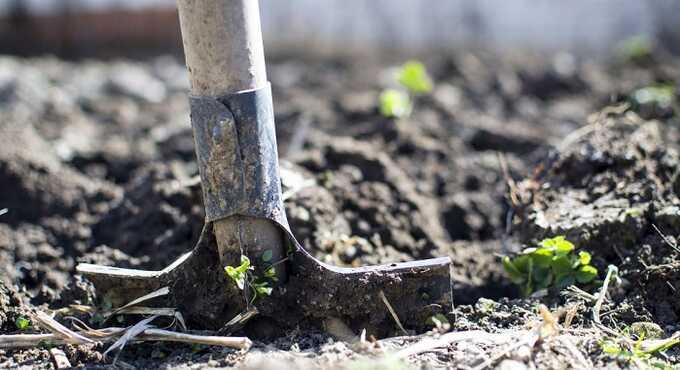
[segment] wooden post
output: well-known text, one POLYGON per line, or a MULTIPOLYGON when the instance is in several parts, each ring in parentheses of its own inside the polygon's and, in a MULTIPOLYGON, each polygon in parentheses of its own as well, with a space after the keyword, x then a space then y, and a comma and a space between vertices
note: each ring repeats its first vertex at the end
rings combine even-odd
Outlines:
MULTIPOLYGON (((258 0, 177 0, 181 30, 187 67, 190 75, 191 91, 193 95, 219 97, 226 94, 255 89, 265 86, 267 81, 259 12, 258 0)), ((218 244, 222 265, 238 263, 238 261, 228 260, 228 256, 247 252, 251 256, 258 256, 267 249, 272 251, 272 263, 281 260, 284 256, 281 229, 270 221, 242 216, 234 216, 214 222, 214 231, 218 244)), ((283 265, 277 268, 277 273, 280 277, 284 276, 283 265)))

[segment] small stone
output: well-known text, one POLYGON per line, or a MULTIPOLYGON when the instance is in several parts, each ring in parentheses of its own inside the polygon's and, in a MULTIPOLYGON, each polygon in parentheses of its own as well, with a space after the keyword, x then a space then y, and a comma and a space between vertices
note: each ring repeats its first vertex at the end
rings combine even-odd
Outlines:
POLYGON ((350 263, 356 257, 357 253, 357 248, 353 245, 348 245, 344 250, 342 256, 343 261, 347 263, 350 263))

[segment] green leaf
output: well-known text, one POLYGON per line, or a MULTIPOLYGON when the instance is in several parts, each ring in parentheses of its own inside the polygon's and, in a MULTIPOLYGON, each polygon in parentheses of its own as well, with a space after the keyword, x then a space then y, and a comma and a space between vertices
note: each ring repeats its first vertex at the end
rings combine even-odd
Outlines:
POLYGON ((276 271, 274 266, 271 266, 264 271, 264 276, 267 278, 276 278, 276 271))
POLYGON ((518 269, 508 256, 504 256, 502 260, 503 266, 506 272, 510 278, 513 283, 518 284, 523 283, 526 279, 524 274, 518 270, 518 269))
POLYGON ((436 326, 440 326, 444 324, 450 324, 448 318, 444 315, 440 313, 438 313, 428 318, 427 321, 428 324, 436 326))
POLYGON ((397 81, 409 90, 412 94, 420 94, 429 93, 433 87, 432 81, 426 70, 425 66, 421 62, 415 61, 409 61, 404 64, 398 72, 397 81))
POLYGON ((591 261, 592 257, 590 253, 584 251, 580 251, 578 255, 579 257, 578 262, 579 260, 580 265, 589 265, 591 261))
POLYGON ((555 286, 560 289, 562 289, 575 284, 575 279, 573 275, 569 274, 564 274, 556 277, 555 282, 555 286))
POLYGON ((622 353, 622 349, 621 348, 618 344, 611 341, 605 341, 600 344, 603 351, 604 352, 608 354, 613 356, 617 356, 621 354, 622 353))
POLYGON ((675 99, 676 87, 672 84, 658 84, 646 87, 635 90, 631 96, 632 101, 638 105, 653 104, 663 107, 667 107, 671 106, 675 99))
POLYGON ((406 117, 411 114, 412 106, 409 96, 405 92, 393 89, 386 89, 381 93, 379 98, 380 102, 380 113, 384 116, 390 118, 401 118, 406 117))
POLYGON ((536 250, 532 253, 530 255, 534 262, 534 264, 540 267, 548 267, 551 265, 553 257, 553 252, 546 248, 541 248, 536 250))
POLYGON ((638 62, 650 57, 653 51, 653 43, 647 36, 636 35, 621 42, 617 47, 619 55, 628 61, 634 62, 638 62))
POLYGON ((535 287, 538 291, 538 289, 544 289, 549 287, 552 282, 553 275, 551 272, 550 268, 542 267, 538 267, 534 269, 534 273, 533 275, 535 283, 535 287))
POLYGON ((252 268, 248 257, 242 254, 241 259, 241 265, 236 267, 230 266, 225 266, 225 272, 229 278, 231 278, 236 284, 239 289, 242 290, 244 289, 247 275, 247 271, 252 268))
POLYGON ((591 282, 598 275, 598 271, 595 267, 588 265, 584 265, 586 266, 581 266, 575 275, 578 282, 583 284, 591 282))
POLYGON ((272 260, 273 254, 272 250, 267 250, 262 254, 261 258, 263 262, 268 262, 272 260))
POLYGON ((238 269, 231 266, 226 266, 225 271, 228 277, 232 279, 236 284, 239 289, 242 290, 244 289, 245 285, 246 274, 238 271, 238 269))
POLYGON ((30 320, 24 317, 19 316, 15 321, 15 325, 17 328, 18 329, 22 331, 29 329, 31 324, 30 320))
POLYGON ((565 239, 565 236, 557 236, 553 238, 545 239, 539 243, 542 246, 549 249, 554 250, 556 255, 565 255, 569 253, 575 249, 575 247, 572 243, 565 239))
POLYGON ((245 255, 241 255, 241 265, 238 267, 237 268, 238 271, 244 273, 248 270, 250 269, 251 265, 250 259, 246 256, 245 255))
POLYGON ((556 276, 565 274, 569 274, 573 272, 572 264, 570 260, 567 256, 561 256, 559 257, 554 257, 551 263, 551 267, 556 276))
POLYGON ((255 289, 258 295, 265 295, 270 296, 273 290, 273 288, 272 287, 264 286, 258 286, 260 287, 255 287, 255 289))
POLYGON ((523 275, 528 275, 530 271, 530 268, 532 264, 532 260, 530 256, 526 255, 521 255, 513 259, 513 263, 519 272, 520 271, 523 275))

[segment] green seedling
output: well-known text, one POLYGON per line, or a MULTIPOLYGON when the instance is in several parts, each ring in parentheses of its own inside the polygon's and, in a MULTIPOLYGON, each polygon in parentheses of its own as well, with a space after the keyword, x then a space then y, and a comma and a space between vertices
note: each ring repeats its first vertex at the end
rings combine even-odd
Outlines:
POLYGON ((630 97, 631 102, 635 108, 643 105, 653 105, 662 108, 668 108, 672 106, 675 101, 676 95, 676 88, 674 84, 667 83, 663 84, 657 84, 635 90, 630 97))
POLYGON ((27 330, 31 327, 31 323, 30 320, 22 316, 19 316, 15 321, 15 325, 18 330, 23 331, 27 330))
POLYGON ((657 356, 675 346, 680 345, 680 336, 676 336, 663 340, 646 341, 643 335, 633 342, 628 338, 608 339, 600 341, 600 346, 603 352, 612 357, 617 358, 635 365, 640 368, 669 369, 678 369, 677 365, 672 365, 657 356))
POLYGON ((520 286, 523 295, 528 296, 536 291, 553 287, 561 289, 577 283, 584 284, 592 282, 598 276, 598 270, 591 265, 591 254, 584 251, 575 252, 575 246, 563 236, 558 236, 553 238, 545 239, 539 243, 538 247, 527 248, 519 255, 513 258, 505 256, 502 261, 505 270, 512 282, 520 286))
MULTIPOLYGON (((225 274, 235 283, 240 290, 244 290, 247 285, 253 293, 251 304, 258 298, 267 295, 271 295, 273 290, 272 283, 278 281, 275 268, 273 265, 264 268, 264 277, 258 277, 253 274, 254 268, 251 264, 250 260, 246 255, 241 255, 241 264, 238 266, 225 266, 225 274)), ((272 258, 272 252, 268 250, 264 252, 260 258, 264 262, 269 262, 272 258)))
POLYGON ((245 287, 247 280, 248 271, 254 269, 251 265, 250 260, 247 256, 243 255, 241 257, 241 263, 238 267, 228 266, 225 267, 225 272, 229 278, 236 283, 237 287, 242 291, 245 287))
POLYGON ((618 53, 623 60, 636 63, 647 60, 652 56, 653 50, 653 44, 650 38, 640 35, 629 38, 621 42, 617 48, 618 53))
POLYGON ((380 96, 380 111, 383 116, 390 118, 401 118, 409 116, 412 110, 412 105, 411 100, 408 94, 402 91, 394 89, 385 89, 380 96))
POLYGON ((438 328, 442 327, 444 325, 450 325, 450 323, 448 319, 445 315, 444 315, 440 313, 437 314, 432 316, 427 319, 427 323, 434 326, 438 328))
POLYGON ((416 61, 408 61, 397 71, 397 81, 411 93, 414 94, 423 94, 431 92, 433 86, 432 81, 423 63, 416 61))
POLYGON ((409 61, 396 70, 395 76, 395 81, 399 86, 399 88, 392 88, 383 90, 379 98, 379 103, 380 113, 384 116, 390 118, 401 118, 409 116, 412 111, 413 103, 412 105, 413 96, 425 94, 431 92, 433 88, 433 83, 423 63, 416 61, 409 61))

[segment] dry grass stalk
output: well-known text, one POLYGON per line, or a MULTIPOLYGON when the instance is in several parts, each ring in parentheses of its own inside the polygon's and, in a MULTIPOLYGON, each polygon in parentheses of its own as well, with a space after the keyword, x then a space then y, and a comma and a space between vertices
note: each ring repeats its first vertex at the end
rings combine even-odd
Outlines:
MULTIPOLYGON (((136 299, 119 308, 115 309, 110 312, 104 314, 104 317, 108 319, 112 316, 122 311, 124 311, 149 300, 169 294, 169 287, 166 286, 136 299)), ((174 316, 174 311, 173 314, 167 316, 174 316)))
POLYGON ((111 345, 103 354, 106 359, 107 354, 115 349, 119 349, 113 362, 115 364, 118 357, 124 348, 127 343, 146 330, 153 327, 149 324, 159 316, 156 315, 149 317, 128 328, 124 331, 122 336, 111 345))
POLYGON ((391 305, 387 299, 387 298, 382 290, 379 290, 379 295, 382 300, 399 328, 402 332, 403 334, 408 335, 410 334, 405 330, 405 329, 400 321, 396 312, 391 305))
POLYGON ((250 339, 246 337, 228 337, 216 336, 194 335, 185 333, 181 333, 160 329, 147 329, 138 337, 141 339, 147 341, 165 341, 220 346, 239 349, 248 349, 253 345, 250 339))
POLYGON ((33 315, 34 321, 38 323, 38 325, 49 331, 63 339, 66 343, 79 345, 82 344, 92 344, 96 342, 69 329, 59 323, 50 316, 43 312, 39 311, 33 315))

